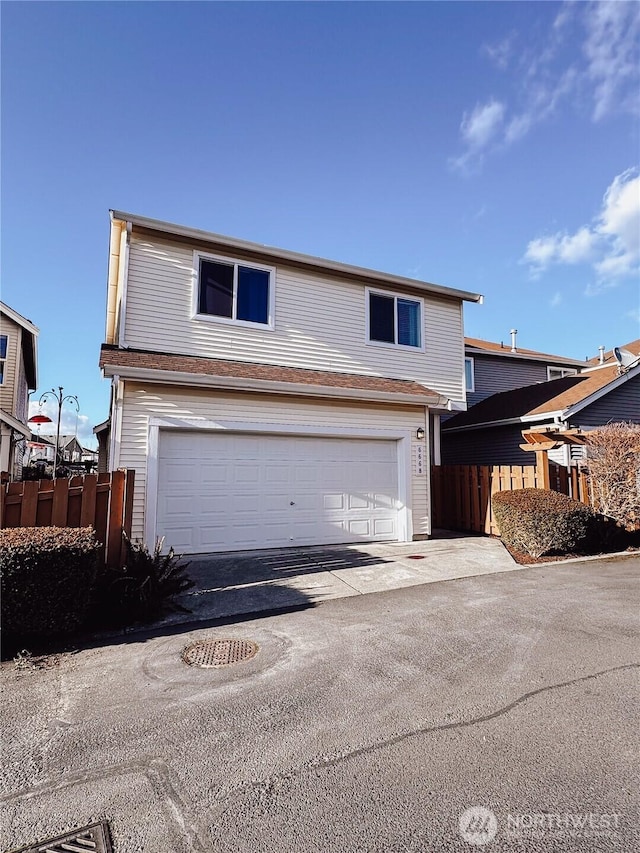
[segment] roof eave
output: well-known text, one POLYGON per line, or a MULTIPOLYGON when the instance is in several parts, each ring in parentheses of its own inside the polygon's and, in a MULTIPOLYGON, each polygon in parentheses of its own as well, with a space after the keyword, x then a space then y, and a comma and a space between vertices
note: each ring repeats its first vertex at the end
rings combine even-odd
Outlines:
POLYGON ((446 297, 482 304, 484 297, 480 294, 456 289, 352 265, 243 240, 215 233, 148 218, 117 210, 110 210, 112 220, 119 220, 141 228, 169 235, 187 238, 205 243, 213 243, 235 250, 256 253, 300 265, 315 268, 319 268, 335 273, 365 278, 390 284, 408 287, 446 297))
POLYGON ((445 399, 440 395, 429 394, 425 391, 425 395, 333 386, 313 385, 305 383, 283 382, 242 377, 219 376, 149 368, 140 368, 107 363, 101 366, 105 377, 117 375, 122 379, 184 386, 216 388, 220 390, 237 391, 244 391, 301 396, 391 403, 395 404, 433 407, 445 404, 445 399))

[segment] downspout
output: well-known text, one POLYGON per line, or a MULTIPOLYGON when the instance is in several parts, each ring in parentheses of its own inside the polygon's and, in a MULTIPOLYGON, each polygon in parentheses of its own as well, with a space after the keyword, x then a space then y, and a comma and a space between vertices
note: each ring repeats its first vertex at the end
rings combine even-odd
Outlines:
POLYGON ((114 471, 118 469, 120 461, 120 454, 122 411, 124 386, 120 379, 119 375, 112 376, 112 394, 111 417, 109 454, 109 466, 110 471, 114 471))
POLYGON ((111 227, 109 245, 108 280, 106 321, 105 340, 107 344, 116 344, 118 313, 118 302, 119 290, 118 285, 121 273, 121 241, 125 223, 120 220, 115 219, 111 212, 111 227))

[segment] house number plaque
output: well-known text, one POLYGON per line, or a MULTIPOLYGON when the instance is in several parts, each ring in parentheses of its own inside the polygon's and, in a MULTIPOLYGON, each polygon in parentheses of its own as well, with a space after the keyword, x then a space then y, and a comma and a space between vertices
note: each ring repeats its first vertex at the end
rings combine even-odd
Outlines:
POLYGON ((422 444, 418 444, 415 448, 415 474, 420 475, 425 474, 425 465, 424 461, 425 453, 425 449, 422 444))

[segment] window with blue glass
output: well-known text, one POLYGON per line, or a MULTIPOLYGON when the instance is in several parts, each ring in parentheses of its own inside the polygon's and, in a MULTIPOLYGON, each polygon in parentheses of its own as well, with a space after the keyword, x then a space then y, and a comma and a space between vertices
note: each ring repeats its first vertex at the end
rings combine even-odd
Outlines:
POLYGON ((8 338, 6 335, 0 335, 0 385, 4 384, 5 368, 6 358, 7 354, 8 338))
POLYGON ((205 258, 200 258, 199 265, 198 294, 198 314, 229 320, 268 325, 270 321, 270 299, 272 283, 272 270, 237 263, 205 258))
POLYGON ((422 324, 422 302, 416 300, 388 294, 378 293, 371 291, 368 296, 369 300, 369 342, 420 348, 422 344, 421 328, 422 324))

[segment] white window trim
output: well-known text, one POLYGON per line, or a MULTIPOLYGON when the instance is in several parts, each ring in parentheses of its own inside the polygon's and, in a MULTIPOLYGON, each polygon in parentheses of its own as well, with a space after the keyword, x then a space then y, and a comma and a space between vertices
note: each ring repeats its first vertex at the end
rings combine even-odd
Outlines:
POLYGON ((566 376, 577 375, 578 371, 574 368, 567 368, 560 366, 547 365, 547 381, 552 381, 551 371, 562 371, 562 376, 556 377, 554 378, 565 378, 566 376))
POLYGON ((424 300, 422 298, 391 291, 387 291, 376 288, 365 287, 365 295, 366 345, 396 350, 401 350, 413 352, 425 352, 424 300), (375 341, 370 338, 370 294, 383 296, 394 299, 394 336, 396 340, 398 335, 397 324, 397 299, 403 299, 417 303, 419 307, 420 315, 419 321, 420 337, 420 346, 418 347, 404 344, 375 341))
POLYGON ((199 251, 194 251, 193 258, 192 319, 218 324, 246 327, 256 329, 275 329, 275 295, 276 267, 246 261, 229 257, 219 256, 199 251), (268 323, 262 323, 218 316, 216 315, 199 313, 199 273, 201 260, 208 260, 234 267, 233 313, 236 314, 237 290, 238 266, 269 272, 268 316, 268 323))
POLYGON ((0 337, 5 337, 7 342, 6 347, 5 357, 0 359, 0 361, 4 362, 4 367, 0 381, 0 387, 5 385, 5 382, 7 370, 7 364, 9 356, 9 346, 10 336, 3 333, 0 337))
POLYGON ((475 393, 475 362, 473 357, 465 356, 464 384, 466 393, 475 393), (471 383, 470 387, 466 387, 466 363, 469 362, 471 366, 471 383))

